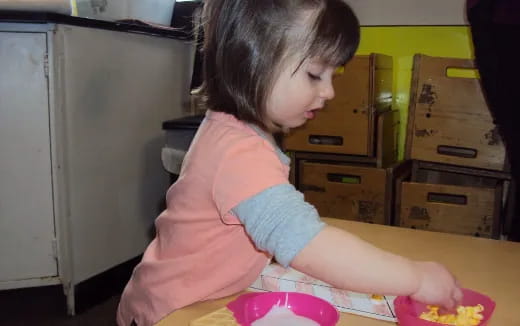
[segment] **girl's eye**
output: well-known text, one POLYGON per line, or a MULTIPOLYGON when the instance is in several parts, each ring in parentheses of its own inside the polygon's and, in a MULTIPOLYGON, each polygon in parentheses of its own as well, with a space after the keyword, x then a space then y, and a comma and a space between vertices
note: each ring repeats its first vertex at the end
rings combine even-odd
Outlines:
POLYGON ((308 71, 308 75, 310 79, 314 81, 321 80, 321 77, 317 75, 313 74, 309 72, 308 71))

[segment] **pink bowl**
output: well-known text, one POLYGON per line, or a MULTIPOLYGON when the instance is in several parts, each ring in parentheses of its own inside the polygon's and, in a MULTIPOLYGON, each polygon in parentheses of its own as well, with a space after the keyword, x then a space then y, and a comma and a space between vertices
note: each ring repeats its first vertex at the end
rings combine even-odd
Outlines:
POLYGON ((242 326, 250 326, 252 322, 263 317, 270 311, 273 306, 285 306, 297 315, 310 319, 320 324, 320 326, 335 326, 339 319, 339 314, 335 307, 326 301, 317 297, 303 293, 289 292, 269 292, 267 293, 249 293, 242 295, 235 300, 227 305, 227 308, 232 311, 237 322, 242 326))
MULTIPOLYGON (((419 303, 408 297, 399 296, 394 300, 395 312, 400 326, 438 326, 441 324, 420 319, 419 316, 422 312, 428 311, 425 304, 419 303)), ((479 326, 485 326, 493 313, 495 306, 495 302, 487 296, 468 289, 462 289, 464 296, 461 305, 466 306, 473 306, 480 304, 484 306, 483 317, 484 317, 479 326)))

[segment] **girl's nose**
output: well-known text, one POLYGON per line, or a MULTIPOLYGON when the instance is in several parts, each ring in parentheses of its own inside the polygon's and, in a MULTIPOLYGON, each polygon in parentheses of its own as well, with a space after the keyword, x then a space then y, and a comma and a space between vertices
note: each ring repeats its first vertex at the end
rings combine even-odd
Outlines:
POLYGON ((329 100, 335 97, 335 92, 331 81, 329 81, 325 83, 321 90, 320 97, 321 97, 326 100, 329 100))

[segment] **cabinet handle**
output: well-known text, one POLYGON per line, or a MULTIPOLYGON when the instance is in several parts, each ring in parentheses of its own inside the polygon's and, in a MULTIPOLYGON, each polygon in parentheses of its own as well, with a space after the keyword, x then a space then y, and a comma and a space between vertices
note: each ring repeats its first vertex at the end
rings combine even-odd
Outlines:
POLYGON ((310 144, 317 145, 332 145, 339 146, 343 145, 343 137, 339 136, 316 135, 309 135, 308 141, 310 144))
POLYGON ((327 176, 327 180, 330 182, 340 183, 347 184, 361 184, 361 177, 357 175, 338 174, 336 173, 328 173, 327 176))
POLYGON ((443 203, 459 205, 467 205, 467 196, 463 195, 450 194, 442 193, 437 193, 429 192, 427 196, 427 202, 443 203))
POLYGON ((437 153, 440 154, 444 155, 460 157, 465 158, 476 158, 477 156, 478 151, 476 149, 460 147, 444 145, 439 145, 437 148, 437 153))

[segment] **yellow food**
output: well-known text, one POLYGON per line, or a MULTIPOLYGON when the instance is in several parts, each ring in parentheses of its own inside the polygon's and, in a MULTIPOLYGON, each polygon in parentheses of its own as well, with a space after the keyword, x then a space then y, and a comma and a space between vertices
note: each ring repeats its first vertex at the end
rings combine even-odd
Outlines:
POLYGON ((483 313, 484 308, 481 304, 474 306, 460 306, 456 308, 457 314, 447 314, 439 315, 439 307, 435 306, 427 306, 429 311, 422 313, 419 318, 421 319, 446 325, 461 326, 474 326, 478 325, 483 318, 482 311, 483 313))

